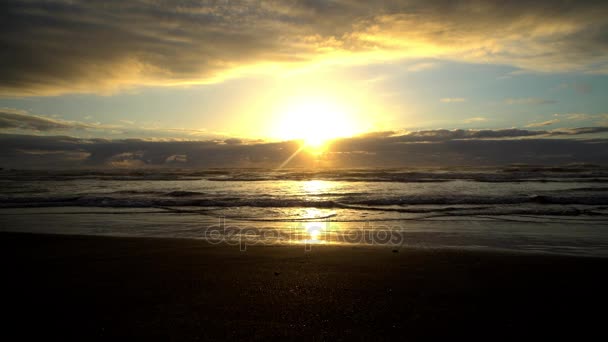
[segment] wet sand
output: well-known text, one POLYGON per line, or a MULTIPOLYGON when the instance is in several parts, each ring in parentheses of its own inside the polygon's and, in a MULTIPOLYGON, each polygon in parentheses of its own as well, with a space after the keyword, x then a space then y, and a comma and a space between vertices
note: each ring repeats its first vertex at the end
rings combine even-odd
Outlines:
POLYGON ((242 253, 236 246, 213 245, 197 240, 45 235, 0 233, 0 242, 4 317, 1 335, 88 340, 114 340, 121 338, 159 340, 258 339, 353 340, 385 339, 416 340, 437 337, 462 337, 487 340, 536 336, 544 338, 574 334, 579 339, 603 329, 607 301, 606 276, 608 258, 598 258, 521 254, 485 251, 393 249, 386 247, 316 246, 306 253, 303 246, 255 246, 242 253))

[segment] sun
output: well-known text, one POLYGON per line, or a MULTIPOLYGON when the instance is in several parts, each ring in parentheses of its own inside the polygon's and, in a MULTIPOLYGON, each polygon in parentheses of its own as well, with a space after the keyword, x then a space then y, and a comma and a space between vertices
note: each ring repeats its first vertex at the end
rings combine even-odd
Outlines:
POLYGON ((348 111, 346 106, 342 106, 337 103, 324 99, 317 99, 309 98, 289 103, 279 116, 277 121, 275 136, 284 140, 291 140, 298 139, 303 141, 306 147, 313 149, 320 149, 324 147, 328 141, 333 139, 355 135, 357 132, 357 126, 355 121, 348 111))

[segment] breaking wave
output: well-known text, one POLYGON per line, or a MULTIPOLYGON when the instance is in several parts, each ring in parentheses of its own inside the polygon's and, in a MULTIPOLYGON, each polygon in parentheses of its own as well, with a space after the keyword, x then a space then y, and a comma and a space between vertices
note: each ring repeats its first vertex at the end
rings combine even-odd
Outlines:
POLYGON ((216 207, 291 207, 342 208, 352 208, 352 206, 393 206, 416 205, 497 205, 534 203, 538 204, 603 205, 608 205, 608 196, 551 196, 543 195, 521 196, 438 196, 422 195, 403 197, 375 198, 360 196, 353 198, 347 196, 336 200, 325 200, 290 198, 264 198, 230 197, 205 198, 200 192, 176 191, 163 194, 163 196, 144 197, 80 196, 0 197, 0 207, 90 206, 97 207, 138 207, 177 206, 216 207))

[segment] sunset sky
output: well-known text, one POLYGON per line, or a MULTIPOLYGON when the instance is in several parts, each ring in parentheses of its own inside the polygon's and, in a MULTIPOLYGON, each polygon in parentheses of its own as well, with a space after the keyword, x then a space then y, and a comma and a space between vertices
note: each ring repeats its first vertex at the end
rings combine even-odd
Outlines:
MULTIPOLYGON (((577 138, 604 139, 608 125, 608 3, 604 1, 367 1, 360 0, 226 1, 7 1, 1 4, 0 41, 3 47, 0 56, 0 132, 5 139, 27 136, 67 136, 80 139, 202 141, 209 140, 254 144, 307 138, 313 129, 324 138, 341 138, 382 131, 384 137, 460 129, 469 134, 478 130, 532 132, 512 135, 503 133, 500 138, 520 138, 524 136, 562 138, 574 129, 591 128, 594 135, 578 130, 577 138)), ((14 151, 28 149, 20 145, 4 155, 4 159, 15 158, 14 151)))

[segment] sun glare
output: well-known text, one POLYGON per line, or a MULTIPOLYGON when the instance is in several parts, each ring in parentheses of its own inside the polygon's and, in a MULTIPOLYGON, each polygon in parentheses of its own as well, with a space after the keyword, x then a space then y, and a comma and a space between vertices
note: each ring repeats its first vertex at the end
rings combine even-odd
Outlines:
POLYGON ((352 136, 357 133, 357 129, 354 120, 350 117, 346 107, 328 101, 316 99, 309 99, 300 101, 296 103, 290 103, 278 119, 279 122, 276 128, 276 136, 281 139, 286 140, 299 139, 303 140, 306 147, 316 150, 322 149, 328 141, 336 138, 352 136))

